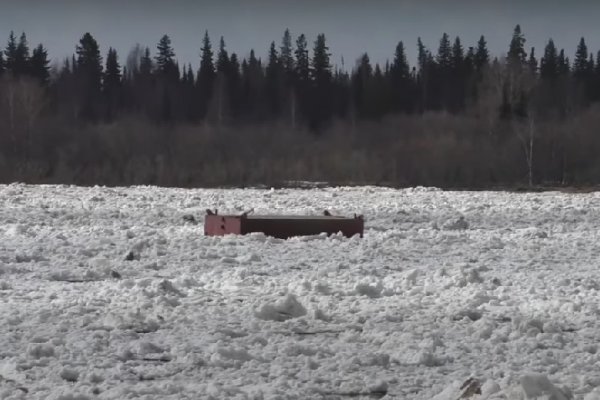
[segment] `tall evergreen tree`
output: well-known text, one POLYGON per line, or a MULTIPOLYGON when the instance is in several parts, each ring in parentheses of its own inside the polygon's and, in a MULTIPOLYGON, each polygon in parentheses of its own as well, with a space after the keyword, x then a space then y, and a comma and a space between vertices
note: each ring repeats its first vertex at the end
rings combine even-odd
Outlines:
POLYGON ((588 75, 588 63, 589 55, 587 46, 584 38, 582 37, 579 43, 577 48, 573 65, 573 74, 575 78, 580 79, 585 79, 588 75))
POLYGON ((318 129, 331 117, 332 109, 331 99, 332 93, 332 67, 330 61, 330 56, 329 49, 326 43, 326 38, 324 34, 319 34, 314 44, 313 55, 311 66, 311 76, 314 87, 313 97, 312 101, 313 109, 310 122, 313 129, 318 129))
POLYGON ((353 105, 359 117, 364 118, 368 118, 372 117, 372 111, 370 108, 369 96, 368 91, 370 87, 373 76, 373 69, 368 54, 364 53, 358 61, 356 68, 352 76, 352 81, 353 105))
POLYGON ((17 40, 15 35, 13 31, 11 31, 9 37, 7 45, 4 51, 5 57, 6 55, 5 66, 6 70, 14 74, 16 73, 16 65, 18 56, 17 51, 17 40))
POLYGON ((295 65, 294 58, 294 50, 292 44, 292 38, 289 29, 286 29, 283 36, 282 43, 280 49, 280 64, 285 73, 288 80, 290 80, 293 78, 295 65))
POLYGON ((283 89, 282 86, 282 76, 283 70, 277 50, 274 42, 272 42, 268 54, 268 60, 265 72, 265 81, 268 101, 269 109, 272 115, 278 118, 281 112, 282 94, 283 89))
POLYGON ((558 68, 557 69, 559 76, 560 76, 564 77, 569 75, 571 71, 570 61, 568 57, 565 56, 565 54, 564 49, 561 49, 557 60, 557 64, 558 68))
POLYGON ((417 42, 418 54, 418 64, 420 72, 423 73, 427 70, 427 63, 429 58, 429 54, 420 37, 419 37, 417 42))
POLYGON ((451 70, 452 76, 446 78, 449 82, 450 91, 449 96, 449 107, 451 111, 456 112, 460 111, 465 107, 466 101, 467 80, 469 71, 468 71, 463 47, 460 38, 457 36, 452 47, 451 64, 451 70))
POLYGON ((229 69, 227 77, 228 89, 230 104, 230 110, 233 117, 238 118, 241 114, 242 100, 242 86, 241 67, 237 53, 232 53, 229 58, 229 69))
POLYGON ((97 42, 90 33, 85 33, 76 48, 77 60, 77 72, 80 73, 85 83, 86 89, 95 92, 99 92, 101 88, 102 74, 102 58, 100 54, 99 46, 97 42))
POLYGON ((543 57, 541 60, 540 72, 542 79, 547 80, 554 80, 558 77, 559 73, 559 64, 558 53, 553 40, 551 38, 546 46, 543 57))
POLYGON ((301 34, 298 38, 296 43, 295 58, 295 66, 296 76, 299 81, 305 83, 309 81, 310 75, 310 61, 307 42, 305 35, 301 34))
POLYGON ((150 50, 147 46, 144 50, 143 56, 141 57, 140 62, 139 72, 141 76, 145 77, 149 77, 152 74, 154 67, 153 61, 150 52, 150 50))
POLYGON ((442 73, 449 73, 452 69, 452 49, 449 37, 447 33, 444 33, 440 41, 440 45, 439 46, 437 55, 436 60, 442 73))
POLYGON ((536 75, 538 71, 538 61, 535 55, 535 47, 532 47, 530 51, 529 57, 527 63, 530 71, 532 75, 536 75))
POLYGON ((525 44, 526 40, 521 30, 520 25, 517 25, 514 30, 512 39, 509 47, 508 56, 508 63, 510 67, 515 68, 521 68, 526 62, 527 54, 525 50, 525 44))
POLYGON ((30 62, 30 71, 31 75, 39 81, 44 86, 48 84, 50 79, 49 66, 50 61, 49 60, 47 51, 41 43, 33 50, 30 62))
POLYGON ((486 40, 484 36, 481 36, 478 42, 474 57, 474 65, 476 69, 480 72, 488 65, 490 60, 489 53, 486 40))
POLYGON ((30 56, 30 51, 27 39, 25 33, 22 33, 18 42, 16 49, 16 55, 14 61, 14 72, 16 75, 29 74, 30 72, 29 64, 30 56))
POLYGON ((199 113, 202 118, 204 118, 208 110, 208 105, 212 97, 213 90, 216 74, 213 57, 214 55, 211 42, 208 31, 205 31, 201 53, 200 67, 198 73, 197 81, 199 104, 199 113))
POLYGON ((102 58, 100 54, 99 46, 97 42, 90 33, 85 33, 76 48, 77 57, 75 73, 78 83, 78 87, 80 99, 79 104, 79 116, 88 120, 97 120, 99 111, 99 100, 102 84, 102 58))
POLYGON ((113 119, 119 105, 119 100, 122 83, 122 78, 121 67, 118 61, 117 51, 113 48, 109 48, 106 60, 106 67, 104 72, 103 85, 103 90, 106 103, 106 117, 109 121, 113 119))
POLYGON ((226 49, 226 45, 223 36, 220 39, 219 49, 217 57, 216 69, 217 73, 227 73, 229 68, 230 59, 228 53, 226 49))
POLYGON ((404 44, 401 40, 397 46, 395 52, 393 63, 390 67, 390 72, 394 78, 398 80, 403 79, 408 79, 410 76, 410 67, 408 63, 404 44))
POLYGON ((390 86, 390 94, 392 105, 392 110, 398 112, 408 112, 412 110, 411 105, 413 101, 414 94, 412 90, 410 68, 407 58, 404 44, 401 40, 396 47, 394 58, 389 70, 390 86))
POLYGON ((165 78, 171 82, 179 81, 179 69, 175 60, 175 53, 171 43, 171 38, 167 35, 163 35, 160 40, 157 46, 157 55, 155 56, 157 72, 161 77, 165 78))
POLYGON ((106 66, 104 74, 104 79, 103 81, 105 90, 110 90, 116 88, 120 86, 122 77, 120 64, 119 64, 117 51, 111 47, 109 48, 106 60, 106 66))

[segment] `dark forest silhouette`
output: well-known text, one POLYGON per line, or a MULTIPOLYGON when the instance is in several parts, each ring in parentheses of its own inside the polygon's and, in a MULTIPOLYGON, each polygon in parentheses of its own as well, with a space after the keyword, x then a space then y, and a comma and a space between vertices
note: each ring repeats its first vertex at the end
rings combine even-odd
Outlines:
POLYGON ((137 45, 123 60, 112 47, 103 58, 94 36, 86 32, 77 45, 75 55, 51 69, 47 51, 42 44, 30 50, 26 35, 10 34, 6 48, 0 55, 0 182, 66 183, 119 185, 150 184, 173 186, 251 185, 303 180, 343 183, 376 183, 403 186, 480 187, 529 184, 580 185, 600 183, 600 51, 595 58, 582 37, 572 60, 549 39, 542 54, 528 48, 520 26, 516 26, 506 56, 492 59, 483 36, 472 48, 444 34, 435 53, 418 41, 418 65, 409 66, 403 41, 398 43, 390 63, 373 65, 366 52, 350 71, 332 66, 325 34, 310 43, 304 34, 294 37, 287 30, 280 43, 271 43, 265 61, 251 51, 243 57, 228 51, 223 37, 214 46, 207 32, 199 42, 199 67, 179 65, 169 36, 163 36, 154 50, 137 45))

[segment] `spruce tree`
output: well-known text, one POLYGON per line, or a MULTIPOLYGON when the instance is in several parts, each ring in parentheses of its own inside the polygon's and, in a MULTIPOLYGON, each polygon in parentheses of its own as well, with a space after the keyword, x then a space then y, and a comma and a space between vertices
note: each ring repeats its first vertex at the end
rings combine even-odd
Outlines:
POLYGON ((50 73, 48 54, 46 50, 41 43, 33 50, 30 62, 30 72, 32 76, 38 80, 41 84, 45 86, 49 83, 50 73))
POLYGON ((241 67, 237 53, 232 53, 229 58, 229 69, 227 77, 228 89, 229 97, 230 101, 230 105, 232 116, 236 118, 240 115, 242 93, 242 87, 241 67))
POLYGON ((573 74, 576 79, 580 80, 586 78, 588 74, 588 60, 589 58, 588 49, 584 38, 582 37, 577 48, 573 65, 573 74))
POLYGON ((191 63, 188 63, 187 75, 186 78, 187 84, 193 86, 195 82, 195 78, 191 63))
POLYGON ((212 96, 216 73, 214 63, 212 46, 208 31, 205 31, 205 33, 201 50, 201 55, 200 66, 196 83, 198 88, 199 106, 199 112, 201 117, 204 118, 208 110, 208 105, 210 102, 212 96))
POLYGON ((329 49, 326 44, 326 39, 324 34, 319 34, 315 43, 313 53, 311 74, 313 80, 318 87, 321 86, 323 87, 331 83, 332 75, 332 67, 330 61, 329 49))
POLYGON ((5 66, 6 70, 14 74, 16 73, 15 67, 16 61, 18 57, 17 50, 17 41, 13 31, 11 31, 9 37, 7 45, 4 51, 5 57, 6 55, 5 66))
POLYGON ((106 60, 106 66, 104 74, 103 87, 105 92, 111 92, 119 88, 122 80, 121 67, 118 61, 118 55, 116 50, 112 48, 109 48, 106 60))
POLYGON ((154 67, 153 61, 151 57, 150 50, 147 46, 144 50, 143 56, 141 57, 140 62, 139 72, 141 76, 145 77, 149 77, 152 74, 154 67))
POLYGON ((285 73, 288 80, 290 80, 293 78, 295 65, 294 58, 294 50, 292 44, 292 38, 289 29, 286 29, 283 36, 282 43, 280 49, 280 64, 285 73))
POLYGON ((476 69, 480 72, 488 65, 490 60, 489 57, 489 52, 487 48, 487 43, 484 36, 481 36, 478 42, 474 57, 474 65, 476 69))
POLYGON ((269 108, 272 115, 278 117, 281 111, 281 103, 282 101, 281 96, 282 90, 281 85, 281 81, 283 69, 280 63, 279 55, 274 42, 272 42, 268 53, 268 60, 265 72, 265 81, 269 108))
POLYGON ((179 81, 179 69, 175 60, 175 53, 171 43, 171 38, 167 35, 163 35, 157 46, 157 50, 158 52, 155 58, 156 62, 157 74, 171 82, 179 81))
POLYGON ((22 33, 19 40, 16 48, 14 64, 14 73, 17 75, 29 74, 30 72, 29 64, 30 56, 30 52, 27 39, 25 33, 22 33))
POLYGON ((226 49, 226 45, 223 36, 220 39, 219 49, 217 57, 216 69, 217 73, 227 73, 229 68, 230 59, 228 53, 226 49))
POLYGON ((106 119, 109 120, 113 119, 117 111, 119 104, 120 91, 122 86, 122 78, 121 67, 118 61, 117 51, 113 48, 109 48, 106 60, 106 67, 104 72, 103 89, 106 104, 106 119))
POLYGON ((466 65, 466 60, 463 47, 460 38, 456 37, 452 48, 451 65, 451 70, 452 76, 448 77, 448 87, 450 88, 449 99, 449 106, 451 111, 457 112, 463 109, 466 103, 467 70, 466 65))
POLYGON ((563 76, 564 77, 569 75, 571 70, 569 58, 565 56, 565 54, 564 49, 561 49, 557 60, 557 71, 559 76, 563 76))
POLYGON ((437 55, 436 60, 442 73, 445 74, 450 73, 452 69, 452 50, 448 34, 444 33, 440 41, 437 55))
POLYGON ((308 82, 310 75, 310 61, 307 42, 305 35, 301 34, 298 38, 296 42, 295 59, 295 66, 296 76, 300 82, 308 82))
POLYGON ((520 69, 526 62, 527 54, 524 47, 526 40, 522 33, 520 25, 517 25, 514 30, 512 39, 509 47, 508 56, 508 63, 510 67, 520 69))
POLYGON ((464 65, 465 60, 464 49, 461 42, 460 38, 456 37, 455 41, 452 48, 451 62, 452 68, 455 72, 462 72, 464 65))
POLYGON ((535 49, 533 46, 530 51, 529 57, 527 63, 528 66, 531 74, 535 76, 537 74, 538 70, 538 61, 535 55, 535 49))
POLYGON ((363 118, 367 118, 371 117, 371 112, 368 93, 369 88, 373 75, 373 71, 368 54, 364 53, 358 61, 355 71, 352 77, 352 90, 354 107, 359 117, 363 118))
POLYGON ((542 60, 541 58, 540 72, 541 78, 545 80, 553 80, 557 78, 559 74, 559 63, 557 50, 555 46, 554 42, 551 38, 546 46, 542 60))
POLYGON ((102 58, 100 54, 99 46, 97 42, 90 33, 85 33, 76 48, 77 59, 76 60, 74 73, 78 82, 79 100, 79 115, 84 119, 95 120, 99 117, 98 112, 101 88, 102 88, 102 58))
POLYGON ((404 44, 401 40, 397 46, 395 52, 393 63, 390 67, 390 73, 394 78, 395 80, 399 81, 403 79, 408 79, 410 76, 410 67, 407 58, 404 44))
POLYGON ((97 42, 90 33, 85 33, 76 48, 77 60, 77 72, 80 73, 85 83, 87 90, 96 91, 100 92, 102 77, 102 58, 100 54, 99 46, 97 42))
POLYGON ((311 66, 311 77, 314 89, 312 101, 313 108, 310 122, 313 129, 320 129, 322 125, 331 117, 332 106, 331 102, 332 90, 332 67, 330 61, 330 56, 329 49, 326 43, 326 38, 324 34, 319 34, 314 44, 313 55, 311 66))

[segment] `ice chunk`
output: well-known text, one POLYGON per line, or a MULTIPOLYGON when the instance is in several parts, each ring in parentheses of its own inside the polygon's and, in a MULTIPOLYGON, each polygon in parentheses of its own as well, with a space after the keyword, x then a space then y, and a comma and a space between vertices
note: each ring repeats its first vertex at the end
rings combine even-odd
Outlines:
POLYGON ((28 350, 29 355, 36 359, 39 359, 45 357, 53 357, 55 354, 55 350, 52 345, 47 343, 41 344, 35 344, 29 347, 29 352, 28 350))
POLYGON ((360 283, 355 286, 355 290, 357 294, 366 296, 372 298, 377 298, 381 297, 382 289, 383 291, 383 286, 380 281, 375 284, 371 283, 360 283))
POLYGON ((298 301, 294 295, 290 294, 284 300, 273 304, 266 304, 255 314, 258 319, 269 320, 282 322, 291 319, 303 316, 307 314, 306 308, 298 301))
POLYGON ((559 400, 567 400, 569 399, 565 393, 551 383, 545 375, 535 374, 521 376, 519 380, 519 385, 513 389, 511 395, 510 393, 511 398, 518 399, 536 399, 559 400))
POLYGON ((60 377, 65 380, 71 382, 75 382, 78 380, 79 376, 79 371, 69 368, 63 368, 63 369, 60 373, 60 377))
POLYGON ((443 225, 443 229, 446 230, 465 230, 469 228, 469 223, 466 221, 464 216, 459 216, 459 217, 446 221, 443 225))

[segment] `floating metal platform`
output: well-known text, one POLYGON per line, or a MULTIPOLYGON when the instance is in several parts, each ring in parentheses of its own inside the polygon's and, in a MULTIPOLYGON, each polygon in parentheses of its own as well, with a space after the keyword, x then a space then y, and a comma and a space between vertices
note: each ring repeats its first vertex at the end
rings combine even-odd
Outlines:
POLYGON ((243 235, 256 232, 260 232, 275 238, 287 239, 292 237, 318 235, 322 233, 329 235, 340 233, 347 237, 358 235, 363 238, 364 230, 364 219, 361 215, 351 218, 332 216, 327 212, 322 216, 271 215, 249 215, 245 213, 241 215, 220 215, 216 212, 207 210, 204 228, 205 236, 221 236, 229 234, 243 235))

